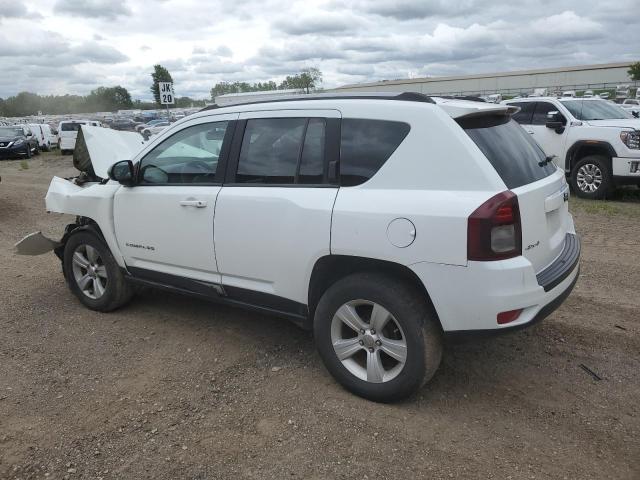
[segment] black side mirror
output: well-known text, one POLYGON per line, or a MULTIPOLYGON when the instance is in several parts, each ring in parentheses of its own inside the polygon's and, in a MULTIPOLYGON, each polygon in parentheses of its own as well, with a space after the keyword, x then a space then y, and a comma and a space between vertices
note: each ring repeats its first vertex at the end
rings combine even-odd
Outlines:
POLYGON ((109 168, 108 173, 109 178, 118 182, 123 186, 132 187, 134 184, 134 169, 132 161, 128 160, 122 160, 114 164, 109 168))
POLYGON ((547 115, 546 127, 555 130, 556 133, 560 134, 564 132, 564 128, 566 124, 566 119, 560 112, 556 111, 550 111, 547 115))

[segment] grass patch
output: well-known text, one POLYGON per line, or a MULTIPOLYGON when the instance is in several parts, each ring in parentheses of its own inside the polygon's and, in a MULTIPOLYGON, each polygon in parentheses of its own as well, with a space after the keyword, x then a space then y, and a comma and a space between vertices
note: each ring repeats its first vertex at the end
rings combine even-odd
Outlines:
POLYGON ((640 217, 640 189, 633 187, 617 189, 610 200, 590 200, 579 198, 572 194, 569 205, 572 212, 584 212, 589 214, 600 215, 610 217, 617 216, 640 217))

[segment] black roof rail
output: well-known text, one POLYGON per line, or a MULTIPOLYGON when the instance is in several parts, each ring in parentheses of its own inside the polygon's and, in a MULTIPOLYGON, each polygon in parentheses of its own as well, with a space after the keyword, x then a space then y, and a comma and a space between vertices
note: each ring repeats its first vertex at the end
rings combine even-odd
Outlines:
MULTIPOLYGON (((331 93, 309 94, 286 96, 274 99, 243 102, 228 105, 228 106, 249 105, 259 104, 311 100, 333 100, 356 99, 381 100, 409 101, 435 104, 435 101, 430 97, 424 94, 415 92, 365 92, 361 93, 331 93)), ((212 110, 223 107, 216 104, 203 107, 202 111, 212 110)))

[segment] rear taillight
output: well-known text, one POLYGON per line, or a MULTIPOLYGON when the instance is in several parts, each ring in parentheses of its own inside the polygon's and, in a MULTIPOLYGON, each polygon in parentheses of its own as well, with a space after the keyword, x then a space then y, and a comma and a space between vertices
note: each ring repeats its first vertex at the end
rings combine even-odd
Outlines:
POLYGON ((474 211, 468 218, 468 240, 467 247, 469 260, 484 261, 502 260, 522 255, 522 240, 520 215, 517 197, 512 191, 506 191, 492 197, 474 211))

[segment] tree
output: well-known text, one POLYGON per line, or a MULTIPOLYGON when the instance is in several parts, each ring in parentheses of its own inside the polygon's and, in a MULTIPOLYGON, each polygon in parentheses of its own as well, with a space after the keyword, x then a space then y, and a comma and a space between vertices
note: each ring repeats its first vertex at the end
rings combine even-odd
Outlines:
POLYGON ((100 87, 92 91, 86 99, 87 109, 95 111, 114 111, 122 109, 128 109, 132 107, 133 103, 130 95, 127 89, 120 86, 114 87, 100 87))
POLYGON ((160 95, 158 82, 169 82, 173 83, 173 80, 170 74, 166 68, 158 64, 154 66, 154 72, 151 74, 153 82, 150 89, 153 94, 156 103, 160 105, 160 95))
POLYGON ((633 81, 637 81, 640 80, 640 62, 636 62, 629 67, 631 68, 627 71, 629 75, 633 81))
POLYGON ((298 89, 303 90, 307 93, 310 93, 310 90, 318 87, 322 82, 322 72, 316 68, 308 68, 302 70, 299 74, 291 76, 287 76, 284 81, 280 84, 280 88, 285 89, 298 89))

